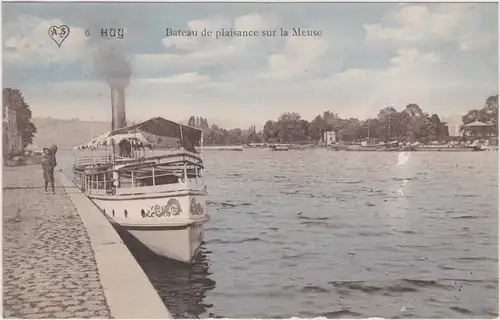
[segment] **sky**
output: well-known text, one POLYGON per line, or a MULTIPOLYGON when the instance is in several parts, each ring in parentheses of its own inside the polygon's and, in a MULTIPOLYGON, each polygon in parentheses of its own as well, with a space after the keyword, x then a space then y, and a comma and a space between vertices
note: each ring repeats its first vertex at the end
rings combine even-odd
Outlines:
POLYGON ((408 103, 417 103, 424 111, 445 116, 464 114, 470 109, 482 107, 487 97, 498 93, 498 9, 496 3, 234 3, 2 3, 3 87, 14 87, 21 90, 35 117, 76 118, 83 120, 111 120, 110 90, 96 63, 99 49, 112 47, 131 64, 132 74, 126 93, 127 119, 142 120, 157 116, 184 122, 190 115, 201 116, 226 127, 262 126, 267 120, 276 119, 282 112, 299 112, 307 121, 326 110, 338 113, 342 117, 373 118, 381 108, 392 106, 401 111, 408 103), (203 29, 214 31, 227 30, 256 30, 260 35, 251 37, 225 37, 200 36, 203 29), (71 31, 60 47, 48 36, 48 27, 68 25, 71 31), (102 39, 100 28, 124 28, 123 39, 102 39), (166 36, 166 28, 198 31, 198 36, 166 36), (292 28, 321 31, 321 36, 292 36, 292 28), (262 31, 276 30, 276 36, 263 36, 262 31), (281 29, 290 31, 289 36, 281 36, 281 29))

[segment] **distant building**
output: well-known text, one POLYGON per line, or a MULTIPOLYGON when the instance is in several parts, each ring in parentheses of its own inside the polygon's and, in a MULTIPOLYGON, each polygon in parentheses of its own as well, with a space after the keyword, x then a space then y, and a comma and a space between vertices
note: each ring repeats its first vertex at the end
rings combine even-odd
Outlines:
POLYGON ((462 136, 462 132, 460 129, 462 123, 449 123, 447 124, 448 126, 449 136, 454 137, 458 137, 462 136))
POLYGON ((324 132, 323 140, 326 146, 327 145, 334 144, 336 141, 336 133, 333 131, 326 131, 328 132, 324 132))
POLYGON ((443 117, 442 121, 447 123, 450 138, 451 137, 461 137, 463 132, 459 129, 462 125, 462 116, 458 115, 454 115, 456 116, 444 117, 443 117))
POLYGON ((3 121, 3 147, 4 145, 3 153, 6 157, 10 157, 15 154, 19 154, 24 151, 22 137, 19 131, 17 121, 17 113, 14 107, 6 106, 5 109, 5 115, 3 121))

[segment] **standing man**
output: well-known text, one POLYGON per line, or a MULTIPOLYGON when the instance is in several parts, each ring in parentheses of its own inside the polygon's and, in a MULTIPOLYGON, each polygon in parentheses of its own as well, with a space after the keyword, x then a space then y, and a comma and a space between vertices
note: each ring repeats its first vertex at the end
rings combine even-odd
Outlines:
POLYGON ((49 182, 50 182, 52 190, 52 194, 55 194, 54 179, 54 169, 57 164, 56 161, 55 154, 54 150, 55 151, 57 151, 57 147, 51 145, 51 149, 47 148, 44 148, 43 151, 44 153, 42 163, 43 174, 45 182, 45 191, 48 192, 48 186, 49 182), (54 149, 53 147, 55 147, 55 150, 54 149))

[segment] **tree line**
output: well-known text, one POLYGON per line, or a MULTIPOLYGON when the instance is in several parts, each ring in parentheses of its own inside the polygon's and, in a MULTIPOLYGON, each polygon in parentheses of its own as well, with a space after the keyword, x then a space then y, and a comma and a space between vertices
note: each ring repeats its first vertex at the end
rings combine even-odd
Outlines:
MULTIPOLYGON (((416 141, 425 142, 449 139, 449 129, 447 123, 442 121, 437 114, 429 114, 425 112, 416 104, 412 103, 407 105, 401 112, 392 107, 386 107, 380 110, 376 117, 365 120, 361 120, 354 118, 343 118, 331 111, 326 111, 316 117, 311 121, 303 119, 299 113, 287 112, 280 115, 278 119, 266 121, 261 131, 257 131, 255 125, 243 130, 239 128, 225 129, 214 124, 210 125, 207 119, 202 117, 191 116, 188 121, 188 125, 202 129, 204 133, 204 145, 238 145, 252 143, 318 143, 324 131, 335 131, 339 140, 348 141, 364 140, 368 138, 380 141, 399 140, 412 142, 416 141)), ((37 129, 31 120, 32 114, 30 105, 26 102, 20 90, 12 88, 3 88, 3 118, 5 119, 7 105, 16 109, 17 124, 25 148, 33 142, 37 129)), ((490 127, 484 128, 485 133, 494 134, 498 133, 498 94, 487 98, 483 108, 469 110, 462 118, 462 130, 464 125, 476 121, 488 123, 490 127)), ((3 120, 3 135, 4 151, 6 148, 6 122, 3 120)))
MULTIPOLYGON (((3 88, 3 98, 2 119, 6 118, 7 105, 16 110, 16 118, 18 130, 21 136, 23 144, 23 148, 25 148, 32 143, 37 129, 31 120, 32 114, 29 104, 25 100, 20 90, 12 88, 3 88)), ((6 121, 2 121, 3 127, 3 150, 8 150, 7 125, 6 121)), ((4 157, 11 156, 17 156, 4 154, 4 157)))
POLYGON ((498 135, 498 94, 493 96, 488 97, 485 102, 484 107, 480 109, 475 109, 469 110, 466 114, 462 116, 462 125, 461 129, 463 129, 463 125, 465 125, 477 121, 489 124, 493 125, 492 126, 484 128, 485 133, 498 135))
MULTIPOLYGON (((311 121, 304 120, 299 113, 291 112, 282 113, 277 120, 268 120, 261 131, 257 132, 255 126, 243 130, 238 128, 227 130, 214 125, 210 126, 206 118, 201 118, 192 116, 189 120, 189 124, 204 130, 204 145, 230 145, 267 142, 272 143, 317 143, 321 138, 323 133, 329 131, 336 132, 337 140, 348 141, 357 141, 369 139, 375 141, 384 141, 395 140, 413 142, 417 141, 425 143, 432 141, 444 141, 450 138, 449 128, 447 123, 441 120, 437 114, 429 114, 423 111, 419 105, 412 103, 406 106, 401 112, 392 107, 386 107, 380 110, 376 117, 363 120, 355 118, 342 118, 336 113, 328 111, 318 115, 311 121)), ((490 133, 498 132, 498 95, 487 97, 484 108, 470 110, 462 118, 462 125, 460 129, 463 130, 463 125, 476 121, 479 121, 494 125, 485 129, 490 133)))

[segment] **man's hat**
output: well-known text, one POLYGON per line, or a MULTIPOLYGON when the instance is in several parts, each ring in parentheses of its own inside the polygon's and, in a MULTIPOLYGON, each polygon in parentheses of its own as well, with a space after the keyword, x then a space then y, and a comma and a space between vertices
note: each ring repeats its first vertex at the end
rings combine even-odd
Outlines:
POLYGON ((55 155, 58 149, 58 148, 57 146, 53 144, 53 146, 52 144, 49 148, 49 150, 55 155))

